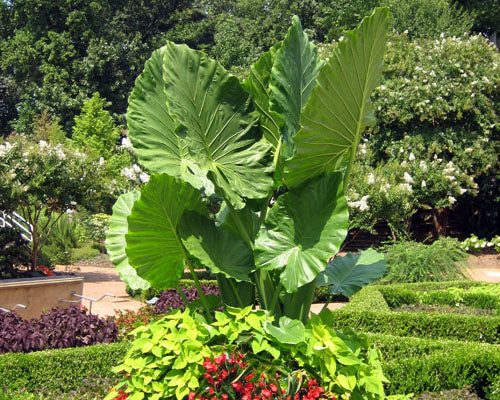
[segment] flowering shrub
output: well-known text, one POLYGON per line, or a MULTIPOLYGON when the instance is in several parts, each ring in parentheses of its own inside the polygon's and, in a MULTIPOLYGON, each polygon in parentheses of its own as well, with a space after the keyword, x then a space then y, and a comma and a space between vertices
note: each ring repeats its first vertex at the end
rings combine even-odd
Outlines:
POLYGON ((43 140, 36 142, 30 142, 23 134, 11 137, 0 146, 0 180, 2 184, 0 188, 0 209, 7 210, 14 209, 21 213, 32 226, 32 256, 31 267, 34 271, 37 264, 37 256, 44 239, 57 221, 58 217, 69 208, 75 208, 77 204, 81 202, 85 193, 91 185, 92 172, 87 168, 85 155, 60 144, 52 145, 43 140), (47 222, 39 229, 39 221, 43 213, 47 218, 47 222))
POLYGON ((476 252, 480 252, 486 249, 493 249, 498 252, 500 252, 500 238, 499 234, 489 240, 485 239, 480 239, 474 234, 468 238, 461 242, 460 245, 465 251, 473 253, 476 252))
MULTIPOLYGON (((385 59, 387 67, 383 74, 382 84, 374 90, 373 98, 378 124, 367 132, 358 152, 358 163, 348 191, 350 202, 351 226, 370 230, 377 221, 386 220, 396 234, 405 228, 406 223, 417 208, 430 209, 452 208, 463 199, 470 199, 483 189, 479 184, 488 186, 487 191, 491 192, 491 178, 498 174, 496 144, 500 130, 500 56, 497 50, 480 35, 460 38, 442 35, 434 40, 423 39, 411 40, 406 33, 390 37, 385 59)), ((492 203, 483 212, 498 209, 498 198, 491 198, 492 203)), ((495 218, 484 219, 486 223, 494 224, 495 218)), ((328 53, 332 49, 323 47, 323 52, 328 53)))
POLYGON ((215 312, 215 323, 208 324, 201 314, 190 315, 188 311, 171 313, 155 323, 137 328, 134 333, 136 337, 122 364, 116 367, 114 371, 122 374, 122 380, 105 399, 115 399, 121 390, 132 398, 142 398, 147 395, 149 399, 174 398, 181 400, 210 398, 244 400, 257 398, 300 399, 327 398, 346 396, 353 400, 370 399, 381 399, 384 395, 382 383, 385 379, 382 374, 377 351, 368 347, 366 339, 349 331, 335 332, 330 326, 329 313, 322 313, 322 319, 314 315, 305 327, 300 321, 282 317, 277 326, 271 324, 272 319, 266 311, 252 311, 250 306, 240 310, 229 307, 226 312, 215 312))

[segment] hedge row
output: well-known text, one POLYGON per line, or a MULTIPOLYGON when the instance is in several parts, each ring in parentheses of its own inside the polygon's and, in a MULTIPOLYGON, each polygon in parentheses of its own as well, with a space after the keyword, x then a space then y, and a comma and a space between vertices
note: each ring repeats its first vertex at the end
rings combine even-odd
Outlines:
POLYGON ((125 342, 105 344, 84 347, 42 351, 30 353, 11 353, 0 355, 0 386, 3 392, 14 392, 25 391, 29 393, 41 391, 45 392, 64 393, 81 390, 85 386, 92 386, 92 391, 100 390, 105 391, 117 381, 115 374, 111 372, 111 367, 118 364, 124 356, 131 343, 125 342))
POLYGON ((460 342, 449 340, 437 340, 414 338, 403 338, 395 336, 376 334, 367 334, 370 343, 376 345, 383 355, 383 370, 390 382, 386 386, 388 394, 397 394, 420 393, 426 391, 438 391, 464 387, 469 384, 474 392, 491 400, 500 400, 500 391, 494 392, 500 378, 500 346, 482 343, 460 342))
MULTIPOLYGON (((460 388, 466 385, 471 385, 475 392, 491 400, 500 400, 500 393, 496 395, 492 394, 494 385, 500 378, 500 348, 495 345, 476 343, 469 343, 446 340, 435 340, 399 337, 376 334, 367 334, 370 343, 374 344, 381 350, 384 370, 390 381, 387 385, 387 394, 408 393, 419 393, 425 391, 436 391, 460 388)), ((4 391, 9 391, 14 399, 13 392, 18 392, 24 389, 28 394, 44 389, 48 393, 52 392, 67 393, 78 390, 87 384, 89 377, 99 377, 100 381, 95 379, 92 385, 97 386, 101 382, 102 387, 94 389, 94 393, 99 391, 106 392, 114 375, 111 371, 112 366, 117 365, 126 352, 130 343, 116 343, 78 348, 46 351, 26 354, 8 354, 0 356, 0 380, 4 385, 4 391)))
POLYGON ((403 285, 375 286, 375 288, 382 294, 388 305, 393 309, 405 304, 419 304, 417 303, 449 305, 452 306, 459 302, 464 305, 480 309, 485 309, 500 310, 500 297, 496 294, 487 292, 488 287, 494 286, 496 284, 470 285, 452 285, 438 289, 430 287, 423 290, 409 284, 403 285), (450 287, 460 289, 459 301, 456 294, 449 291, 450 287), (484 292, 476 291, 469 291, 473 286, 487 289, 484 292))
POLYGON ((398 336, 407 336, 438 339, 444 338, 459 340, 491 343, 496 344, 500 343, 500 316, 475 316, 451 314, 425 313, 410 313, 400 312, 396 313, 389 311, 387 303, 375 285, 363 289, 355 295, 350 303, 341 309, 333 312, 333 324, 339 328, 346 326, 364 332, 383 333, 398 336))

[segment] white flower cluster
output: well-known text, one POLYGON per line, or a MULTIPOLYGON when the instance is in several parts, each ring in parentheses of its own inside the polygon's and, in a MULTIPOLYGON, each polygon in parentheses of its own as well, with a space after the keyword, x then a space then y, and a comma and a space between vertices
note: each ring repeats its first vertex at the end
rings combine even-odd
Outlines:
POLYGON ((369 208, 368 202, 367 202, 369 197, 368 195, 364 195, 359 201, 347 201, 348 206, 352 208, 357 208, 361 211, 367 211, 369 208))
POLYGON ((131 167, 124 167, 121 172, 121 175, 125 177, 128 180, 133 182, 142 183, 144 184, 148 182, 150 177, 147 173, 143 172, 140 167, 136 164, 135 164, 131 167))
POLYGON ((13 147, 11 143, 7 142, 5 142, 5 144, 0 145, 0 158, 3 158, 13 147))

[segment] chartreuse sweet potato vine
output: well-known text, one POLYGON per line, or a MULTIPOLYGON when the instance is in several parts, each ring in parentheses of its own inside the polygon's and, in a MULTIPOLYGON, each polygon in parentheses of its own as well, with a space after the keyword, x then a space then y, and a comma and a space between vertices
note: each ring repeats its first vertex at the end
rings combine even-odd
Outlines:
MULTIPOLYGON (((285 40, 276 44, 258 60, 243 83, 202 52, 172 42, 155 51, 138 78, 129 100, 128 121, 129 135, 140 162, 153 173, 149 182, 140 191, 122 195, 114 207, 107 238, 107 249, 122 278, 133 288, 153 286, 164 289, 175 287, 184 269, 193 270, 197 263, 207 267, 217 275, 224 306, 244 307, 255 303, 256 292, 260 307, 275 317, 276 322, 283 316, 307 321, 314 290, 320 273, 325 270, 328 259, 337 253, 347 234, 348 213, 344 194, 362 132, 374 119, 369 97, 381 74, 386 43, 388 10, 379 8, 339 42, 328 62, 320 60, 317 50, 303 31, 299 19, 294 18, 285 40)), ((354 276, 359 287, 374 278, 342 273, 341 280, 354 276)), ((326 274, 322 285, 339 282, 329 279, 340 274, 326 274)), ((209 309, 209 301, 201 295, 205 310, 209 309)))
MULTIPOLYGON (((120 390, 124 392, 129 400, 143 400, 178 399, 210 397, 205 383, 228 395, 227 399, 249 398, 241 397, 240 384, 248 385, 250 390, 255 388, 263 375, 274 385, 275 393, 267 393, 267 398, 283 400, 293 398, 306 386, 308 379, 317 380, 325 392, 339 399, 349 394, 351 400, 372 399, 382 399, 384 394, 382 383, 385 379, 382 372, 377 351, 369 347, 365 338, 348 331, 337 333, 321 317, 328 318, 328 315, 315 316, 305 326, 299 321, 288 320, 287 324, 273 325, 267 311, 252 311, 250 306, 243 309, 228 308, 225 312, 215 312, 215 322, 209 324, 201 314, 177 311, 150 325, 137 328, 134 332, 137 337, 121 365, 115 367, 115 371, 124 375, 122 380, 105 399, 115 399, 120 390), (235 374, 230 370, 238 367, 238 374, 228 382, 222 368, 218 368, 211 363, 220 364, 227 358, 236 359, 226 371, 227 375, 235 374)), ((256 398, 266 398, 265 393, 256 398)))

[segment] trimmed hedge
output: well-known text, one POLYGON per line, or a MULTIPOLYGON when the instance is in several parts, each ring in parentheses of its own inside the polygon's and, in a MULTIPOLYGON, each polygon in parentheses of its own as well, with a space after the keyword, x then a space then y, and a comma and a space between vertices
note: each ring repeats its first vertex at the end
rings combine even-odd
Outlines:
MULTIPOLYGON (((398 337, 378 334, 367 334, 369 342, 377 346, 382 354, 384 372, 391 382, 386 385, 388 394, 446 390, 470 385, 475 392, 491 400, 500 400, 492 394, 496 388, 495 384, 500 377, 500 348, 496 345, 460 342, 447 340, 436 340, 398 337)), ((102 383, 100 388, 103 393, 107 391, 110 378, 114 378, 111 368, 119 363, 130 345, 127 342, 59 350, 54 350, 24 354, 8 354, 0 356, 0 378, 4 385, 4 391, 8 388, 10 398, 15 398, 15 392, 25 390, 28 394, 18 399, 32 399, 29 394, 42 390, 50 396, 50 392, 68 393, 86 385, 85 381, 90 377, 100 377, 102 383)), ((93 385, 99 384, 97 379, 93 385)))
POLYGON ((491 343, 495 344, 500 343, 500 316, 473 316, 452 314, 392 312, 387 310, 384 305, 385 301, 379 299, 382 295, 377 286, 370 286, 364 288, 354 296, 349 304, 341 309, 332 312, 334 327, 341 328, 346 326, 364 332, 383 333, 398 336, 408 336, 439 339, 440 338, 491 343))
POLYGON ((494 294, 485 292, 481 293, 476 291, 468 292, 472 288, 487 288, 498 284, 489 284, 478 282, 480 284, 471 284, 471 282, 448 282, 444 285, 401 284, 403 285, 371 286, 381 293, 389 306, 393 309, 405 304, 418 304, 418 303, 447 305, 453 306, 458 302, 467 306, 482 309, 495 309, 500 310, 500 297, 494 294), (447 291, 452 288, 464 290, 460 295, 460 301, 457 300, 457 295, 449 291, 447 291))
POLYGON ((436 340, 413 338, 403 338, 395 336, 375 334, 367 334, 370 343, 376 345, 383 355, 383 370, 390 382, 386 386, 388 394, 397 394, 420 393, 426 391, 438 391, 464 387, 469 384, 474 392, 491 400, 500 400, 500 393, 494 394, 500 378, 500 347, 497 345, 446 340, 436 340))
MULTIPOLYGON (((57 392, 67 393, 85 385, 87 379, 95 380, 95 384, 108 378, 116 378, 115 374, 111 372, 111 368, 119 363, 131 344, 127 342, 106 344, 84 347, 42 351, 30 353, 11 353, 0 355, 0 386, 2 390, 15 392, 23 390, 30 393, 38 391, 57 392)), ((108 387, 103 388, 106 392, 108 387)))

